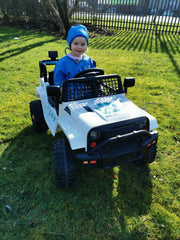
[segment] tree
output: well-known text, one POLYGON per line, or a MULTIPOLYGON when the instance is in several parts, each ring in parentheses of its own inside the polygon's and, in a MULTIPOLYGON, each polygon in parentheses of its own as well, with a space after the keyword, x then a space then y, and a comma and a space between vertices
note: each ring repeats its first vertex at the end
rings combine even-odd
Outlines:
POLYGON ((72 4, 70 5, 68 0, 46 0, 44 1, 48 7, 50 7, 53 12, 53 14, 55 17, 55 21, 59 21, 59 25, 64 27, 63 31, 64 29, 64 35, 66 38, 69 29, 71 25, 70 21, 71 21, 72 14, 78 9, 79 0, 77 0, 71 1, 72 4))

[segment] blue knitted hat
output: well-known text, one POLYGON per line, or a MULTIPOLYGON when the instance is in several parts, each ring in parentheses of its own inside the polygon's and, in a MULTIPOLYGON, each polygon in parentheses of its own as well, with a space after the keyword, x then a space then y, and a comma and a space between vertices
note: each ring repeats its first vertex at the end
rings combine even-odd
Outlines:
POLYGON ((68 32, 67 41, 70 48, 71 48, 71 44, 74 38, 79 37, 84 37, 87 41, 87 45, 89 44, 89 40, 88 31, 86 27, 82 25, 75 25, 77 26, 72 26, 68 32))

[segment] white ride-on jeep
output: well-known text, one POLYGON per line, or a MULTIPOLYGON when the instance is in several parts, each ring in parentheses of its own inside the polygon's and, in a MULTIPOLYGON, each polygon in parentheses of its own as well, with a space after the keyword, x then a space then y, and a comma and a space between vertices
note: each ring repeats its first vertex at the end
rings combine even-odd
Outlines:
POLYGON ((106 169, 130 162, 146 163, 150 163, 154 161, 156 154, 158 134, 156 130, 158 126, 156 119, 145 111, 139 108, 124 96, 128 87, 134 86, 135 82, 135 78, 125 78, 123 86, 119 75, 115 74, 109 75, 105 75, 102 69, 95 68, 86 70, 78 74, 72 79, 63 82, 62 95, 60 93, 60 86, 53 86, 53 70, 47 74, 47 66, 56 64, 58 60, 56 51, 49 51, 50 60, 39 61, 40 69, 40 85, 36 89, 36 96, 40 99, 30 102, 30 109, 33 126, 37 132, 41 132, 49 130, 54 137, 57 131, 62 130, 67 137, 54 142, 55 178, 57 187, 68 187, 76 183, 75 166, 77 164, 88 166, 95 166, 106 169))

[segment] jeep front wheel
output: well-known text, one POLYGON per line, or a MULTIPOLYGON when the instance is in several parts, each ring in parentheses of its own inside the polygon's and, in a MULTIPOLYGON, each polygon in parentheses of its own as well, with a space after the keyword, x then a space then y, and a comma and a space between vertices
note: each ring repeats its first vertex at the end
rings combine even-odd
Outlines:
POLYGON ((71 151, 69 145, 67 144, 66 143, 64 139, 61 139, 54 142, 54 154, 55 172, 55 176, 56 186, 58 187, 67 188, 75 184, 76 183, 75 168, 73 161, 72 163, 72 158, 70 152, 71 151))

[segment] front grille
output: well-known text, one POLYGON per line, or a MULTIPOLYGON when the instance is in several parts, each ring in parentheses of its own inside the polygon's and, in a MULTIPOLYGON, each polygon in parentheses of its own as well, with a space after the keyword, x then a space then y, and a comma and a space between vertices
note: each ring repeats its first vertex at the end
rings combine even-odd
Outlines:
POLYGON ((145 129, 149 130, 149 122, 147 118, 146 117, 142 117, 142 118, 135 119, 127 121, 126 121, 123 123, 119 123, 112 126, 111 127, 108 131, 104 132, 104 140, 108 139, 112 137, 114 137, 118 135, 122 135, 130 133, 134 131, 142 130, 145 129), (144 123, 146 124, 143 124, 144 123))
POLYGON ((134 131, 142 130, 147 129, 145 130, 149 131, 149 121, 147 117, 141 117, 137 118, 115 123, 102 126, 91 129, 91 130, 88 135, 88 150, 89 150, 92 148, 90 147, 92 140, 90 136, 91 131, 96 131, 101 133, 101 137, 100 138, 96 140, 96 145, 97 145, 110 138, 115 137, 118 135, 122 135, 130 133, 134 131))

